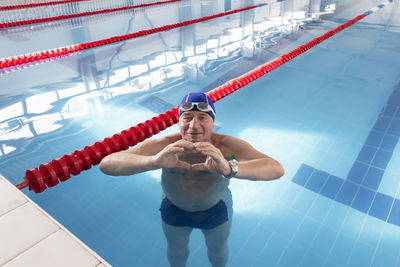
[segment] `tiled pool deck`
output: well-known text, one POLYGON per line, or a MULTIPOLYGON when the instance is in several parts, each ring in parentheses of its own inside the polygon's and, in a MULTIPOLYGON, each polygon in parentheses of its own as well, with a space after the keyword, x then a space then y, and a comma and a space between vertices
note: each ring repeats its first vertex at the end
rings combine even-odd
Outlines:
POLYGON ((56 267, 66 266, 71 267, 86 266, 84 267, 93 266, 102 267, 110 265, 98 255, 84 244, 60 224, 15 187, 6 179, 0 175, 0 266, 8 267, 15 266, 26 266, 56 267))

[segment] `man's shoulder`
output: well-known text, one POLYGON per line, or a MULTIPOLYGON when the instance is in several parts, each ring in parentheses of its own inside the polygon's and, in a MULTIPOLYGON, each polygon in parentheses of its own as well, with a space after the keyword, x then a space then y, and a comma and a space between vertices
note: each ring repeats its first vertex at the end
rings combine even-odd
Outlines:
POLYGON ((224 146, 229 146, 233 145, 239 141, 241 140, 237 138, 229 135, 217 133, 214 132, 212 138, 214 143, 224 146))
POLYGON ((233 155, 237 153, 238 147, 240 146, 240 142, 241 140, 235 137, 229 135, 217 133, 213 133, 212 140, 213 138, 213 143, 216 147, 220 149, 223 154, 225 158, 229 158, 233 157, 233 155))
POLYGON ((172 134, 157 138, 147 140, 148 144, 155 146, 162 147, 164 147, 168 145, 176 142, 181 139, 182 139, 179 133, 175 134, 172 134))
POLYGON ((215 133, 217 134, 213 137, 220 142, 216 146, 220 149, 223 154, 225 158, 234 158, 237 160, 246 160, 253 159, 257 157, 264 157, 266 156, 252 147, 249 143, 242 139, 227 135, 219 134, 215 133))
POLYGON ((134 153, 144 155, 153 155, 157 153, 162 150, 162 149, 168 145, 177 141, 180 139, 180 135, 173 134, 158 138, 154 138, 148 139, 137 145, 129 150, 130 153, 134 153))
POLYGON ((173 133, 175 134, 170 134, 160 138, 156 139, 155 140, 160 143, 163 144, 167 145, 178 141, 178 140, 182 139, 180 133, 173 133))

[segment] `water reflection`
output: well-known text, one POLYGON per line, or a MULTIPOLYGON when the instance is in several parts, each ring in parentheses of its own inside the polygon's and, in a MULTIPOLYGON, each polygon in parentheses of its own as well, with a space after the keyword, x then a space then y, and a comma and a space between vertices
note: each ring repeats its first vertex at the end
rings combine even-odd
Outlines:
MULTIPOLYGON (((278 47, 289 39, 290 45, 297 46, 293 38, 304 33, 301 29, 318 20, 320 14, 334 9, 332 5, 326 11, 327 1, 288 1, 281 3, 209 22, 84 52, 79 55, 0 76, 3 81, 0 96, 0 171, 18 182, 26 169, 69 152, 82 145, 94 142, 93 138, 104 138, 104 134, 119 129, 116 124, 123 120, 132 123, 130 116, 143 120, 166 106, 174 104, 175 94, 180 94, 189 87, 204 88, 213 82, 221 84, 228 75, 238 76, 247 63, 261 64, 271 59, 264 55, 275 57, 281 51, 278 47), (86 135, 73 136, 71 132, 89 128, 86 135), (144 98, 149 104, 140 109, 134 104, 141 104, 144 98), (75 121, 79 122, 75 128, 66 126, 75 121)), ((98 253, 117 266, 165 266, 161 262, 165 249, 165 242, 160 242, 161 234, 157 210, 159 203, 159 184, 147 176, 160 179, 161 173, 157 171, 141 176, 113 179, 100 174, 97 167, 33 198, 98 253)), ((246 125, 234 123, 236 111, 220 115, 233 117, 224 131, 234 130, 243 139, 255 144, 258 149, 278 157, 289 171, 288 177, 293 177, 296 164, 307 157, 306 151, 332 163, 332 156, 328 158, 314 150, 314 144, 323 138, 318 134, 324 127, 316 126, 310 131, 311 122, 302 127, 296 127, 297 120, 310 113, 295 107, 317 101, 310 96, 321 91, 306 92, 300 89, 309 85, 309 78, 302 69, 318 68, 326 71, 320 56, 318 60, 298 61, 294 71, 283 74, 267 85, 277 89, 273 94, 263 93, 245 94, 255 99, 244 107, 249 113, 238 112, 238 118, 246 125), (255 118, 274 110, 282 116, 268 116, 258 123, 255 118), (297 101, 292 101, 298 95, 304 96, 297 101)), ((286 251, 275 245, 287 246, 286 238, 293 241, 292 232, 310 213, 303 217, 292 211, 292 203, 296 202, 300 210, 308 209, 307 195, 298 196, 299 189, 290 183, 249 183, 244 186, 233 181, 230 188, 234 191, 235 215, 234 239, 231 239, 232 257, 241 266, 256 260, 258 252, 267 255, 274 253, 296 259, 296 253, 282 254, 286 251), (269 233, 286 239, 271 238, 269 242, 259 239, 269 237, 269 233)), ((310 237, 300 241, 314 240, 315 251, 325 244, 327 229, 318 230, 320 218, 330 210, 326 200, 320 199, 316 203, 321 208, 310 216, 318 225, 308 228, 323 233, 314 239, 314 235, 300 228, 295 234, 310 237)), ((195 3, 174 19, 186 19, 226 8, 223 1, 209 1, 210 5, 195 3)), ((317 109, 336 101, 328 101, 313 106, 312 113, 321 115, 309 116, 309 120, 330 118, 331 109, 317 109)), ((199 261, 207 259, 200 246, 205 240, 194 237, 193 258, 199 261)), ((327 91, 345 91, 337 89, 347 86, 348 79, 339 79, 334 87, 326 89, 326 82, 317 83, 313 88, 322 87, 327 91)), ((355 126, 346 124, 340 131, 348 133, 353 133, 355 126)), ((342 210, 336 207, 328 221, 333 221, 342 210)), ((345 111, 343 116, 359 117, 359 113, 345 111)), ((313 36, 325 30, 316 26, 316 31, 306 31, 313 36)), ((337 56, 337 46, 333 46, 331 59, 337 56)), ((267 258, 252 265, 259 266, 269 262, 267 258)), ((336 146, 349 150, 349 142, 336 146)), ((92 34, 92 29, 86 29, 81 35, 92 34)), ((340 69, 342 61, 332 62, 340 69)), ((317 72, 322 79, 329 74, 317 72)), ((329 20, 327 28, 337 24, 329 20)), ((362 95, 370 91, 361 88, 362 95)), ((233 103, 240 103, 233 95, 233 103)), ((330 75, 340 74, 336 69, 330 75)), ((241 1, 234 1, 232 8, 241 1)), ((150 13, 150 21, 156 23, 150 13)), ((78 35, 76 42, 82 41, 78 35)), ((254 85, 253 89, 262 89, 254 85)))
MULTIPOLYGON (((95 2, 91 1, 72 2, 64 4, 54 5, 47 5, 35 7, 27 8, 18 8, 12 9, 2 10, 2 15, 0 18, 0 23, 24 20, 44 18, 45 17, 52 17, 64 15, 95 11, 107 9, 117 8, 126 6, 130 6, 147 3, 151 3, 153 1, 149 0, 134 1, 132 0, 116 0, 112 1, 104 0, 96 0, 95 2)), ((38 3, 31 1, 1 1, 0 6, 15 6, 29 4, 34 3, 38 3)), ((44 2, 51 2, 49 1, 41 1, 44 2)), ((27 27, 31 29, 31 26, 27 27)))
MULTIPOLYGON (((78 68, 73 82, 61 79, 63 89, 51 89, 60 87, 60 82, 52 80, 39 86, 47 91, 25 96, 17 102, 9 103, 5 94, 0 99, 0 139, 2 144, 1 157, 19 148, 8 149, 7 140, 20 140, 24 142, 39 135, 55 131, 61 128, 63 120, 81 117, 102 115, 103 110, 102 106, 111 99, 124 95, 129 95, 152 90, 162 90, 174 84, 185 81, 195 81, 201 77, 205 77, 226 63, 232 63, 243 57, 250 58, 256 54, 260 48, 264 49, 278 43, 280 39, 299 29, 307 23, 314 20, 318 20, 320 15, 334 11, 335 4, 317 3, 313 1, 314 13, 306 11, 306 3, 300 2, 297 10, 286 11, 288 3, 283 2, 273 4, 237 15, 240 19, 229 17, 225 18, 226 23, 220 23, 217 30, 212 30, 213 22, 208 25, 194 25, 194 30, 179 30, 163 33, 156 37, 157 45, 149 49, 145 46, 133 47, 128 44, 120 44, 117 48, 111 47, 86 51, 76 59, 78 68), (118 51, 111 59, 98 60, 102 53, 114 51, 118 51), (168 33, 175 39, 171 43, 168 33), (204 27, 211 31, 204 31, 204 27), (159 39, 164 44, 159 44, 159 39)), ((208 13, 212 8, 207 5, 200 5, 201 13, 208 13)), ((5 81, 10 84, 15 81, 11 78, 5 81)), ((292 1, 292 5, 296 5, 297 1, 292 1)), ((216 9, 221 9, 221 5, 217 5, 216 9)), ((199 13, 194 9, 192 13, 199 13)))

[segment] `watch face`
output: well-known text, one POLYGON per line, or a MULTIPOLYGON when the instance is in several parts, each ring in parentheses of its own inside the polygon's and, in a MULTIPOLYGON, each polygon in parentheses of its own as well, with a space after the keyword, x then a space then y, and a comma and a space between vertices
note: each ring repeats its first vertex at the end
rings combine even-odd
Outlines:
POLYGON ((236 173, 238 170, 238 163, 235 161, 229 161, 229 163, 232 169, 232 171, 236 173))
POLYGON ((228 162, 230 166, 231 170, 231 174, 227 176, 224 175, 225 178, 230 179, 236 175, 238 171, 238 162, 231 160, 228 161, 228 162))

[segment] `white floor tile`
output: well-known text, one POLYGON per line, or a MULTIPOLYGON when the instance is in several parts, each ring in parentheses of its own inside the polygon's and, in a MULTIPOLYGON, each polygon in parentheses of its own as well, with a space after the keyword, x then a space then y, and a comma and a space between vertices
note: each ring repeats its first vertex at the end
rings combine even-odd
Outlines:
POLYGON ((6 213, 27 202, 27 200, 17 192, 11 188, 4 178, 0 176, 0 194, 1 198, 0 205, 0 216, 4 215, 6 213))
POLYGON ((46 237, 55 232, 60 227, 50 220, 32 204, 29 202, 7 213, 0 217, 0 265, 8 261, 46 237))
POLYGON ((17 257, 11 261, 4 265, 4 267, 18 267, 22 266, 39 267, 72 267, 70 266, 78 267, 82 266, 83 267, 98 266, 99 261, 83 247, 78 244, 73 238, 62 230, 59 230, 27 251, 17 257))

